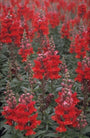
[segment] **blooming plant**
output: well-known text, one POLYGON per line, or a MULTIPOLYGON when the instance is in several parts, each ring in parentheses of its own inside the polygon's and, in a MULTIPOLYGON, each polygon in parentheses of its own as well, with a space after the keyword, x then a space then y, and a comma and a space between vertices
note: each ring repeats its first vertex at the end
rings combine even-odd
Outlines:
POLYGON ((3 110, 2 115, 4 115, 7 121, 5 123, 7 124, 15 127, 15 129, 19 129, 20 131, 24 130, 22 131, 26 131, 25 136, 31 135, 36 133, 33 131, 34 127, 35 129, 37 125, 40 125, 41 121, 38 121, 37 118, 38 114, 34 112, 36 112, 37 111, 35 107, 34 108, 35 101, 32 101, 33 96, 28 93, 23 94, 20 96, 18 104, 17 105, 16 100, 12 92, 12 90, 7 90, 7 92, 4 92, 8 94, 8 97, 6 99, 8 105, 3 108, 4 112, 3 110), (34 113, 36 114, 33 114, 34 113))
POLYGON ((89 100, 90 92, 90 26, 90 0, 23 0, 4 0, 0 2, 0 81, 0 85, 1 103, 0 101, 1 120, 0 137, 4 138, 13 137, 18 137, 22 138, 26 137, 35 138, 49 138, 54 137, 61 138, 86 138, 90 137, 89 128, 90 124, 89 117, 90 113, 89 109, 90 99, 89 100))
POLYGON ((78 108, 76 106, 79 101, 76 96, 77 96, 77 93, 76 92, 72 93, 71 87, 72 89, 72 84, 68 84, 73 82, 69 79, 68 78, 68 72, 66 72, 65 76, 65 80, 64 78, 62 84, 61 82, 62 88, 61 92, 58 93, 59 97, 55 100, 58 105, 55 108, 55 114, 56 115, 52 116, 52 119, 56 121, 59 125, 60 126, 55 129, 60 132, 64 132, 67 131, 66 126, 73 127, 78 127, 79 125, 78 116, 80 115, 81 111, 82 110, 78 110, 78 108))

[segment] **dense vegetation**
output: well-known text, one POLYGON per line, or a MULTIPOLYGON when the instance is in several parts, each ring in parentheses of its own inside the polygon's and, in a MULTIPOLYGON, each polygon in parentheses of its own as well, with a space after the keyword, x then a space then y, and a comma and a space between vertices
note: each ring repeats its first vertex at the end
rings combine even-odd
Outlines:
POLYGON ((0 4, 0 113, 0 138, 22 138, 26 137, 31 138, 89 138, 90 136, 90 79, 90 22, 90 0, 24 0, 3 0, 0 4))

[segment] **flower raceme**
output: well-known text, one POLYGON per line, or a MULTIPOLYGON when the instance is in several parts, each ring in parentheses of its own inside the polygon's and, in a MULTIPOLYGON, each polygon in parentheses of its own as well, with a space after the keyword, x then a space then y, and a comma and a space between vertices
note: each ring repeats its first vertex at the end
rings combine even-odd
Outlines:
POLYGON ((4 122, 9 125, 13 125, 14 123, 13 118, 12 118, 15 114, 15 110, 13 109, 15 109, 17 104, 16 99, 16 98, 13 93, 11 89, 10 88, 9 83, 7 83, 7 87, 5 88, 8 90, 3 93, 6 95, 6 99, 5 97, 7 104, 7 106, 3 107, 3 110, 2 115, 4 115, 6 120, 8 121, 4 122))
POLYGON ((75 79, 77 81, 82 83, 86 80, 88 83, 88 87, 90 90, 89 86, 90 88, 90 58, 89 57, 85 58, 84 58, 81 63, 79 60, 78 65, 76 70, 77 76, 75 79))
POLYGON ((48 51, 49 52, 45 52, 44 54, 39 54, 39 58, 38 56, 37 60, 34 60, 35 66, 32 68, 34 73, 33 77, 39 79, 44 79, 42 78, 49 79, 57 79, 61 77, 59 74, 60 69, 59 66, 60 62, 61 64, 60 57, 58 54, 57 56, 55 51, 54 54, 52 54, 48 51))
POLYGON ((19 49, 19 56, 20 54, 23 59, 22 61, 24 62, 27 61, 27 56, 32 54, 33 52, 33 48, 32 47, 28 49, 22 49, 24 48, 19 49))
POLYGON ((78 6, 78 16, 81 17, 85 16, 87 8, 85 4, 81 4, 79 5, 78 6))
POLYGON ((48 14, 48 18, 52 28, 54 28, 59 25, 60 20, 59 19, 59 13, 55 11, 53 12, 49 12, 48 14))
MULTIPOLYGON (((64 78, 62 83, 61 84, 62 88, 60 92, 58 94, 58 98, 54 101, 56 101, 57 105, 55 108, 55 115, 52 116, 52 120, 56 121, 59 125, 56 129, 56 131, 60 132, 64 132, 67 131, 67 127, 75 127, 80 129, 81 128, 85 127, 87 124, 86 120, 82 118, 82 112, 83 114, 82 110, 80 110, 76 107, 79 101, 78 97, 77 99, 77 94, 76 92, 72 93, 72 89, 71 89, 73 85, 72 80, 68 78, 70 77, 70 76, 67 68, 65 62, 63 65, 62 63, 62 68, 63 66, 62 71, 64 68, 64 75, 65 73, 64 77, 66 78, 64 78)), ((63 61, 64 63, 64 60, 63 61)))
POLYGON ((64 132, 68 130, 66 129, 67 125, 69 127, 77 127, 79 126, 79 122, 78 118, 81 112, 81 110, 79 110, 76 106, 79 101, 76 96, 77 96, 77 95, 76 91, 75 93, 72 93, 71 87, 72 89, 72 84, 69 84, 70 81, 70 83, 73 81, 69 80, 68 79, 68 83, 64 82, 67 80, 65 79, 63 83, 60 84, 63 86, 63 87, 61 91, 61 92, 58 93, 58 98, 54 101, 56 101, 57 105, 55 108, 55 115, 52 116, 52 120, 56 121, 59 125, 56 129, 56 131, 60 132, 64 132))
POLYGON ((39 120, 37 120, 38 113, 34 113, 37 111, 35 107, 34 108, 35 102, 36 101, 32 101, 33 96, 28 93, 25 93, 24 95, 23 93, 19 99, 19 102, 15 108, 13 108, 13 109, 8 106, 6 106, 3 108, 4 110, 2 113, 2 115, 4 115, 7 121, 6 124, 12 125, 16 128, 14 129, 19 129, 21 131, 25 131, 25 135, 27 136, 35 134, 36 133, 32 130, 34 129, 38 126, 36 125, 40 125, 41 121, 39 120))
POLYGON ((18 46, 20 45, 20 42, 23 35, 23 27, 21 27, 19 22, 12 16, 8 15, 5 19, 4 17, 1 23, 0 39, 0 41, 3 43, 9 44, 13 42, 18 46))
POLYGON ((70 53, 76 53, 76 58, 84 58, 86 55, 88 51, 89 53, 90 49, 89 46, 90 42, 90 38, 88 37, 89 35, 89 29, 88 27, 88 31, 84 31, 80 34, 77 34, 75 37, 75 38, 74 42, 71 43, 70 48, 70 53))
POLYGON ((2 24, 0 25, 2 25, 0 33, 0 41, 3 43, 7 43, 7 44, 12 42, 10 35, 8 31, 8 27, 9 29, 12 24, 12 19, 5 18, 7 19, 3 19, 2 24))
POLYGON ((70 24, 68 23, 63 23, 60 33, 61 33, 61 37, 64 38, 65 36, 68 40, 70 36, 70 24))
POLYGON ((46 16, 42 15, 42 13, 36 13, 34 16, 32 23, 33 28, 34 26, 34 31, 38 33, 38 35, 42 34, 43 35, 48 35, 49 33, 48 24, 48 20, 46 16))
POLYGON ((23 62, 27 61, 27 56, 31 56, 29 55, 33 54, 33 49, 31 45, 28 41, 29 40, 23 41, 22 40, 21 47, 18 52, 19 56, 20 54, 23 59, 22 60, 23 62))
POLYGON ((16 108, 15 109, 15 114, 16 114, 14 118, 13 119, 17 124, 15 127, 15 129, 18 129, 22 131, 22 130, 26 130, 25 136, 26 134, 26 136, 31 135, 36 133, 32 130, 35 129, 37 125, 40 125, 41 121, 39 121, 36 119, 38 115, 37 113, 33 114, 33 113, 37 111, 34 106, 35 102, 33 101, 32 101, 26 105, 24 104, 18 104, 16 108))
POLYGON ((3 107, 2 115, 6 117, 5 118, 7 121, 4 123, 9 125, 12 126, 14 125, 13 117, 15 114, 15 110, 9 107, 10 106, 7 106, 3 107))
POLYGON ((77 81, 81 83, 81 88, 84 98, 83 102, 83 106, 84 108, 83 109, 85 113, 86 111, 86 110, 88 103, 88 99, 90 91, 90 57, 85 57, 82 61, 77 63, 78 65, 76 70, 77 76, 75 79, 77 81))
POLYGON ((85 58, 81 61, 83 62, 78 62, 78 65, 76 71, 77 75, 78 76, 74 79, 79 82, 83 82, 85 80, 90 81, 90 58, 88 57, 85 58))

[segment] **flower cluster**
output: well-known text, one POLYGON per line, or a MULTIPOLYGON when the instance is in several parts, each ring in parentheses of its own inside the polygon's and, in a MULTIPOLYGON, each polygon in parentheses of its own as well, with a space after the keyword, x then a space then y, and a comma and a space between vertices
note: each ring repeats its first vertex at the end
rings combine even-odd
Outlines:
POLYGON ((59 74, 60 69, 59 66, 60 62, 61 64, 60 57, 60 56, 56 54, 58 52, 55 51, 52 55, 51 51, 47 51, 49 52, 45 52, 44 54, 39 54, 39 58, 38 56, 37 60, 34 60, 35 64, 34 68, 33 66, 34 76, 32 77, 39 79, 44 79, 42 78, 49 79, 57 79, 61 77, 59 74))
MULTIPOLYGON (((16 128, 14 129, 19 129, 20 131, 24 130, 25 131, 25 135, 27 136, 35 134, 36 133, 32 130, 34 129, 38 126, 36 125, 40 125, 41 121, 39 120, 37 120, 37 118, 38 114, 34 112, 36 112, 37 111, 35 107, 34 108, 35 102, 36 101, 32 101, 33 96, 28 93, 25 93, 24 95, 23 93, 19 99, 19 102, 16 106, 16 102, 15 100, 14 108, 11 107, 11 104, 9 100, 8 105, 9 106, 6 106, 3 108, 4 112, 3 110, 2 115, 4 115, 6 120, 7 120, 6 124, 12 125, 16 128)), ((12 102, 13 104, 13 101, 12 102)))
POLYGON ((61 37, 64 38, 64 37, 69 38, 70 34, 70 27, 69 23, 64 23, 62 26, 60 33, 61 31, 61 37))
POLYGON ((16 44, 14 45, 20 46, 20 42, 23 35, 23 27, 21 27, 19 21, 18 23, 17 19, 14 19, 16 18, 10 15, 8 15, 8 17, 7 15, 5 19, 4 17, 1 23, 1 29, 0 36, 0 40, 2 43, 6 43, 9 44, 13 42, 16 44))
POLYGON ((31 135, 36 133, 32 130, 34 129, 38 126, 36 125, 40 125, 41 121, 38 121, 37 118, 38 114, 34 112, 36 112, 37 111, 35 107, 34 108, 35 101, 32 101, 33 96, 28 93, 26 94, 21 95, 20 99, 19 100, 20 103, 16 106, 15 111, 15 115, 13 119, 17 124, 15 127, 15 128, 21 130, 25 130, 26 132, 25 134, 26 136, 31 135))
POLYGON ((59 13, 55 11, 51 12, 49 12, 48 15, 48 17, 51 27, 54 28, 59 25, 60 20, 59 19, 59 13))
POLYGON ((84 97, 83 104, 84 112, 86 112, 86 110, 88 103, 88 99, 90 91, 90 57, 86 57, 80 62, 78 62, 78 66, 76 70, 77 76, 75 79, 76 81, 81 82, 81 89, 84 97))
MULTIPOLYGON (((73 126, 71 127, 77 127, 79 123, 78 118, 81 112, 81 110, 79 110, 76 106, 79 101, 76 96, 77 96, 77 95, 76 91, 75 93, 72 93, 72 89, 71 91, 72 85, 70 84, 66 84, 66 82, 65 84, 66 78, 62 84, 61 84, 63 87, 61 91, 61 92, 58 93, 59 97, 55 100, 57 104, 57 106, 55 108, 55 114, 56 115, 52 116, 52 119, 58 123, 59 125, 56 129, 56 131, 63 132, 67 131, 67 126, 69 127, 73 126)), ((73 81, 69 80, 68 79, 68 83, 70 83, 73 81)))
MULTIPOLYGON (((89 47, 89 39, 88 34, 89 36, 89 31, 87 32, 88 31, 84 31, 81 33, 76 35, 75 38, 74 42, 71 43, 70 52, 73 53, 75 52, 76 54, 76 58, 84 58, 86 55, 88 51, 89 53, 90 48, 89 47)), ((88 30, 89 30, 89 29, 88 28, 88 30)))
POLYGON ((82 4, 78 5, 78 15, 79 17, 83 17, 84 16, 86 12, 86 8, 87 8, 85 4, 82 4))
POLYGON ((79 129, 84 128, 87 124, 86 117, 83 112, 80 114, 80 119, 78 119, 79 122, 78 127, 79 129))
POLYGON ((39 13, 38 13, 34 15, 34 20, 33 18, 32 24, 35 30, 34 31, 38 33, 38 35, 42 34, 43 35, 48 35, 49 33, 48 25, 48 21, 47 17, 39 13))
POLYGON ((78 62, 78 66, 76 70, 77 75, 78 74, 76 78, 75 79, 76 81, 83 82, 85 80, 86 80, 90 81, 90 58, 88 57, 86 58, 85 58, 81 61, 83 62, 78 62))
POLYGON ((11 91, 10 85, 8 82, 6 88, 7 91, 4 92, 6 96, 6 98, 7 106, 4 106, 3 108, 2 115, 4 115, 6 120, 8 121, 4 122, 9 125, 14 125, 14 122, 12 117, 15 115, 15 110, 14 110, 16 107, 16 103, 17 105, 15 94, 14 96, 12 89, 11 91))
POLYGON ((22 56, 21 57, 24 59, 22 60, 23 62, 27 61, 27 56, 31 56, 29 55, 33 54, 33 49, 31 45, 28 41, 27 39, 26 41, 22 41, 22 43, 19 50, 18 54, 22 56))

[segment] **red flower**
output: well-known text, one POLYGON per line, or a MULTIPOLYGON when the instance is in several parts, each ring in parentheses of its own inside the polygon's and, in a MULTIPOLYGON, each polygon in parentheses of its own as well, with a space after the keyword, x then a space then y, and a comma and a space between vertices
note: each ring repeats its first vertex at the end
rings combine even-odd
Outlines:
POLYGON ((89 26, 90 24, 90 11, 89 9, 85 15, 86 23, 88 23, 89 26))
POLYGON ((48 18, 52 28, 54 28, 59 25, 59 23, 60 21, 58 12, 54 11, 55 12, 49 12, 48 14, 48 18))
POLYGON ((59 10, 63 9, 61 10, 66 10, 67 8, 67 2, 64 0, 59 0, 57 6, 58 11, 59 10))
MULTIPOLYGON (((50 118, 52 118, 52 120, 56 121, 59 125, 56 129, 56 131, 63 132, 67 131, 66 126, 71 127, 71 126, 73 127, 77 127, 79 123, 78 118, 79 114, 80 116, 81 110, 79 110, 76 106, 79 101, 76 96, 77 96, 77 95, 76 91, 75 93, 72 93, 71 88, 71 86, 66 83, 63 82, 61 85, 63 86, 62 91, 58 93, 59 97, 55 100, 57 104, 57 106, 55 108, 55 115, 54 115, 50 118)), ((68 82, 69 84, 69 80, 67 80, 68 82)))
POLYGON ((31 45, 28 41, 27 39, 25 40, 23 40, 21 44, 21 48, 19 49, 18 54, 22 56, 21 57, 24 59, 22 60, 23 62, 27 61, 27 56, 31 56, 29 55, 33 54, 33 49, 31 45))
POLYGON ((50 1, 46 0, 44 2, 44 3, 46 7, 50 7, 50 1))
POLYGON ((73 13, 74 15, 76 7, 77 6, 75 2, 74 1, 72 2, 73 1, 69 2, 69 4, 67 6, 68 11, 73 13))
POLYGON ((88 27, 87 30, 86 39, 89 49, 90 52, 90 27, 88 27))
POLYGON ((12 41, 9 31, 10 26, 11 28, 12 23, 12 19, 6 18, 4 19, 3 20, 1 24, 0 38, 0 41, 3 43, 7 43, 7 44, 12 42, 12 41))
POLYGON ((44 79, 42 78, 49 79, 57 79, 61 77, 59 74, 60 68, 58 67, 61 62, 60 59, 59 61, 60 56, 55 54, 51 55, 53 54, 50 55, 47 51, 44 55, 45 56, 40 55, 42 56, 33 62, 35 62, 35 66, 32 68, 34 72, 34 76, 32 77, 39 79, 44 79), (49 54, 46 54, 47 53, 49 54))
POLYGON ((67 130, 64 125, 60 125, 60 126, 56 128, 56 131, 62 132, 66 132, 67 130))
POLYGON ((58 55, 49 55, 51 56, 48 55, 47 57, 43 59, 43 62, 45 70, 45 76, 48 80, 49 78, 52 79, 57 79, 61 77, 59 74, 60 68, 57 66, 62 62, 58 59, 60 59, 60 56, 58 55))
POLYGON ((43 35, 48 35, 49 31, 48 26, 48 21, 46 16, 42 15, 39 14, 41 13, 36 13, 38 14, 35 14, 33 19, 32 24, 35 29, 34 31, 38 33, 40 36, 40 34, 43 35))
POLYGON ((23 33, 23 28, 21 27, 19 22, 13 17, 7 17, 3 19, 1 25, 0 40, 2 43, 6 43, 9 44, 13 42, 18 46, 20 45, 20 43, 23 33))
POLYGON ((10 106, 7 106, 3 107, 4 112, 3 110, 2 112, 2 115, 6 117, 5 118, 7 121, 4 123, 10 125, 12 126, 14 122, 13 119, 13 118, 15 115, 15 110, 10 108, 8 107, 10 106))
POLYGON ((76 78, 75 79, 76 81, 83 82, 83 80, 87 80, 90 81, 90 65, 89 61, 90 63, 90 58, 88 58, 84 59, 82 62, 78 62, 78 67, 77 65, 76 73, 78 74, 76 78))
POLYGON ((36 110, 34 107, 35 102, 32 101, 26 105, 24 104, 18 104, 16 108, 15 109, 15 116, 13 120, 18 124, 14 127, 17 129, 22 130, 26 130, 26 135, 25 133, 26 136, 31 135, 36 133, 32 130, 34 129, 38 126, 36 125, 40 125, 41 121, 39 121, 36 119, 38 115, 36 112, 36 114, 32 114, 37 111, 36 110))
POLYGON ((77 53, 76 54, 76 58, 84 58, 86 55, 88 51, 89 53, 89 42, 88 44, 89 40, 88 34, 89 32, 88 33, 85 31, 80 34, 78 34, 75 36, 75 40, 72 44, 71 42, 70 51, 71 52, 77 53))
POLYGON ((60 33, 61 33, 61 37, 64 38, 64 37, 69 38, 70 34, 70 24, 68 23, 63 23, 60 33))
POLYGON ((83 17, 86 13, 86 8, 87 8, 85 4, 80 4, 78 7, 78 15, 79 17, 83 17))
POLYGON ((43 79, 44 73, 45 71, 42 67, 42 65, 40 61, 36 60, 34 60, 35 66, 31 69, 33 69, 34 73, 33 77, 39 79, 43 79))
POLYGON ((34 106, 35 102, 33 101, 32 100, 33 96, 28 93, 25 94, 27 95, 23 94, 22 94, 19 100, 20 103, 14 108, 13 109, 8 106, 6 106, 3 108, 4 110, 2 113, 2 115, 4 115, 6 120, 7 120, 6 124, 15 126, 15 129, 19 129, 20 131, 24 130, 25 132, 25 134, 26 136, 31 135, 36 133, 32 130, 34 129, 38 126, 36 125, 40 125, 41 121, 39 120, 37 120, 37 118, 38 114, 34 112, 38 111, 37 110, 34 106))
POLYGON ((32 47, 28 49, 22 49, 24 48, 19 49, 19 53, 18 54, 22 56, 23 60, 22 59, 23 62, 27 61, 27 57, 29 54, 29 57, 32 53, 33 55, 33 48, 32 47))

